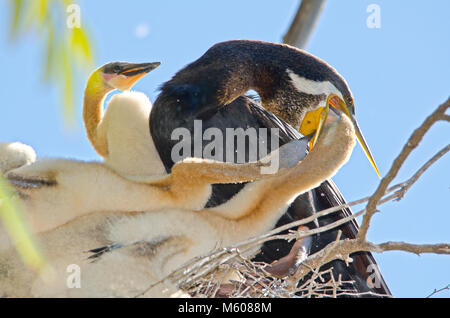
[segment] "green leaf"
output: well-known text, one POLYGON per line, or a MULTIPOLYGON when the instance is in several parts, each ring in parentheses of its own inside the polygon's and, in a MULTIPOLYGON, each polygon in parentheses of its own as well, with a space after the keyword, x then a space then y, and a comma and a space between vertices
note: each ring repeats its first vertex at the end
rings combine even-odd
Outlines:
POLYGON ((37 271, 40 271, 45 268, 47 264, 45 259, 38 248, 36 243, 32 236, 28 226, 25 221, 20 207, 13 198, 14 192, 4 178, 0 174, 0 218, 3 222, 7 231, 11 238, 24 263, 37 271))
POLYGON ((72 66, 70 56, 70 49, 66 45, 62 45, 62 63, 61 67, 63 80, 63 89, 64 111, 64 118, 69 122, 67 123, 72 124, 75 117, 74 104, 74 100, 72 74, 72 66))
POLYGON ((93 59, 91 51, 91 45, 87 35, 83 28, 73 28, 71 34, 71 42, 70 47, 75 57, 80 64, 87 67, 91 67, 93 63, 93 59))
POLYGON ((41 26, 45 19, 48 15, 48 0, 38 0, 39 4, 38 5, 38 11, 37 13, 38 17, 38 21, 41 26))
POLYGON ((11 5, 11 17, 12 15, 10 30, 10 38, 12 39, 16 37, 19 31, 20 21, 21 12, 23 11, 23 0, 12 0, 10 1, 11 5))
POLYGON ((48 31, 46 46, 46 51, 45 58, 44 71, 43 76, 44 80, 48 82, 52 77, 54 72, 53 71, 54 65, 55 65, 54 61, 55 59, 54 55, 55 55, 54 32, 54 28, 49 26, 48 31))

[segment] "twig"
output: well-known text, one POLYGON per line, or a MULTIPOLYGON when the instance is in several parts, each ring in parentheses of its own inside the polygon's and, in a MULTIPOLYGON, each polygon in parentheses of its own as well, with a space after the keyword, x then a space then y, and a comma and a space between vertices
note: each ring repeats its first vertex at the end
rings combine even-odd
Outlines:
POLYGON ((426 297, 426 298, 430 298, 434 295, 445 290, 450 290, 450 284, 448 284, 448 285, 440 289, 434 289, 434 290, 431 294, 426 297))
POLYGON ((450 151, 450 144, 447 145, 447 146, 442 149, 437 153, 420 168, 407 182, 403 185, 401 190, 399 192, 399 198, 396 200, 401 200, 410 188, 421 176, 425 171, 448 152, 450 151))

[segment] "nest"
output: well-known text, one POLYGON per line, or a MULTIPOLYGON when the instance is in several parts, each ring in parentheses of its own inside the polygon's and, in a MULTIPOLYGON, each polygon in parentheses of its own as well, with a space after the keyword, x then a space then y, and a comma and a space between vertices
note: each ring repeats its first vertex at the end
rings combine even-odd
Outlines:
POLYGON ((281 277, 275 277, 265 270, 268 264, 254 261, 247 257, 237 248, 225 248, 216 250, 205 256, 195 258, 160 281, 150 286, 142 295, 158 284, 169 281, 178 287, 181 292, 174 296, 202 298, 214 298, 218 297, 235 298, 318 298, 322 297, 333 298, 345 296, 361 296, 361 293, 356 293, 351 287, 354 281, 345 281, 340 278, 336 279, 332 273, 333 267, 322 271, 311 269, 310 273, 299 282, 291 276, 281 277))

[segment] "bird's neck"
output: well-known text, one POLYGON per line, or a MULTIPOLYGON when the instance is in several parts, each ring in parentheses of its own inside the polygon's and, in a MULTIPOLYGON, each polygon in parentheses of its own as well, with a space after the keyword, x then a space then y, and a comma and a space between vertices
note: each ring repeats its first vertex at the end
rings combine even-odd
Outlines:
POLYGON ((210 104, 216 102, 222 105, 227 105, 250 89, 257 91, 264 107, 293 126, 298 128, 306 112, 319 106, 326 101, 328 94, 346 90, 343 86, 345 82, 339 74, 325 62, 304 51, 287 45, 254 41, 238 40, 219 43, 207 51, 204 55, 181 71, 169 83, 179 84, 194 83, 206 90, 201 94, 210 94, 207 98, 210 104))
MULTIPOLYGON (((249 209, 241 202, 240 209, 247 209, 244 216, 237 220, 235 228, 236 230, 235 236, 239 234, 240 230, 248 236, 256 236, 266 231, 270 230, 285 211, 287 206, 299 195, 317 187, 324 181, 333 177, 342 166, 348 161, 356 142, 353 124, 347 116, 341 114, 337 120, 326 125, 317 143, 308 155, 294 167, 287 170, 272 178, 264 179, 255 182, 249 190, 255 192, 260 188, 262 197, 259 204, 255 209, 252 204, 249 209), (263 189, 269 189, 264 192, 263 189)), ((240 199, 236 196, 235 201, 240 199)))
POLYGON ((106 136, 99 134, 98 128, 103 116, 103 106, 106 96, 113 88, 108 88, 103 84, 103 80, 98 72, 94 72, 89 78, 84 94, 83 109, 83 119, 88 139, 98 154, 104 157, 108 155, 108 148, 106 136))

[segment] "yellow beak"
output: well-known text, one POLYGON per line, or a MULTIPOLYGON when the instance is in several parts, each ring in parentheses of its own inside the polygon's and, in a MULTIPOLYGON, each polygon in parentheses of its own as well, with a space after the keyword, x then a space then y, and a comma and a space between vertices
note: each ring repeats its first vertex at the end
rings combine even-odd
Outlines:
POLYGON ((328 114, 330 105, 336 109, 343 111, 351 120, 354 126, 356 135, 357 138, 366 155, 378 175, 381 179, 378 169, 371 152, 367 144, 360 128, 356 120, 355 116, 351 114, 347 106, 341 98, 334 94, 332 94, 328 97, 327 102, 325 107, 321 107, 313 111, 307 113, 300 127, 300 131, 304 136, 314 133, 314 135, 310 143, 310 149, 312 149, 317 141, 318 137, 319 136, 326 121, 328 114))

